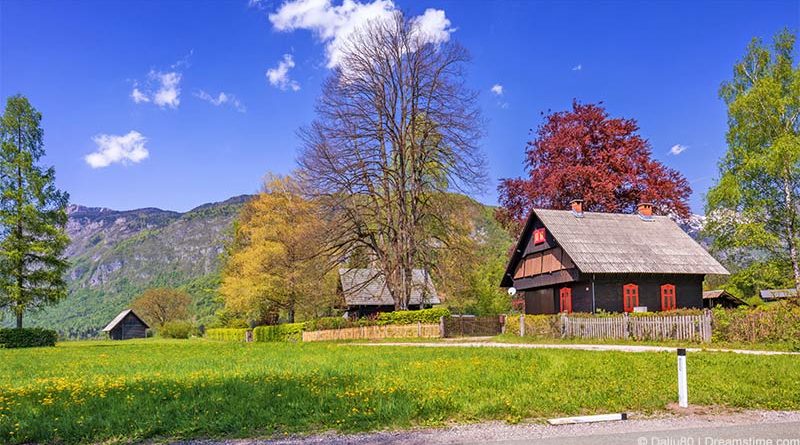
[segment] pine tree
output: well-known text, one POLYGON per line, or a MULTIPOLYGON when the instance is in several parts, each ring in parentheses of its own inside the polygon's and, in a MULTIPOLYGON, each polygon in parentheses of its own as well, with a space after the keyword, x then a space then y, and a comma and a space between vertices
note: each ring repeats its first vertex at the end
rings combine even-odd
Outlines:
POLYGON ((41 113, 34 109, 25 97, 17 95, 8 99, 5 110, 0 121, 0 309, 9 310, 15 315, 17 328, 21 328, 24 313, 58 302, 66 296, 67 290, 64 274, 68 266, 63 254, 69 242, 65 230, 67 219, 66 208, 68 201, 68 194, 57 189, 54 182, 55 174, 53 167, 44 169, 37 164, 44 154, 43 133, 41 126, 41 113))

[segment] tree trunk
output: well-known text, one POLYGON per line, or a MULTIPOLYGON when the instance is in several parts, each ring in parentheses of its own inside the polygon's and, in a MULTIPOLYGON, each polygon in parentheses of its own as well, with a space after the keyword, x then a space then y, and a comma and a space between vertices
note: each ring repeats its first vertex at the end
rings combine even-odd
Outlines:
POLYGON ((786 207, 790 215, 787 229, 787 233, 789 248, 789 253, 793 271, 795 286, 796 291, 800 294, 800 265, 798 262, 798 255, 796 239, 797 233, 797 212, 792 194, 792 187, 788 178, 789 172, 784 180, 784 197, 786 207))
POLYGON ((18 312, 16 315, 16 328, 18 329, 22 329, 23 325, 22 321, 23 319, 23 314, 22 312, 18 312))

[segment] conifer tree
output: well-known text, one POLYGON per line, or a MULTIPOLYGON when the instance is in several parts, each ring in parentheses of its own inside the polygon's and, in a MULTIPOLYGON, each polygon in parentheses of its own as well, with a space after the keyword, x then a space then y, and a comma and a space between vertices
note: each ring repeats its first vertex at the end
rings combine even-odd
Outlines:
POLYGON ((34 109, 25 97, 18 95, 9 98, 0 121, 0 310, 9 310, 15 315, 17 328, 21 328, 24 313, 58 302, 68 294, 64 275, 69 263, 64 259, 64 252, 69 242, 66 233, 68 194, 55 187, 55 172, 53 168, 43 168, 37 164, 44 154, 43 133, 41 126, 41 113, 34 109))

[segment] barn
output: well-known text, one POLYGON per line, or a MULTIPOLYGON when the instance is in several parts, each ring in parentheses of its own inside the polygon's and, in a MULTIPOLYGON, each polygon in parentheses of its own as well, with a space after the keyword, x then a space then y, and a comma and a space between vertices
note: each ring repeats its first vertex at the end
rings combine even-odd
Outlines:
POLYGON ((703 292, 703 302, 705 308, 723 307, 724 308, 736 308, 740 306, 749 306, 748 303, 724 290, 712 290, 703 292))
POLYGON ((115 340, 123 340, 146 337, 146 332, 149 327, 139 316, 135 314, 132 310, 128 309, 123 311, 114 318, 102 331, 108 333, 110 339, 115 340))
MULTIPOLYGON (((339 270, 339 291, 342 296, 347 311, 346 315, 350 317, 361 317, 373 315, 379 312, 390 312, 395 310, 394 301, 386 285, 385 280, 377 268, 344 268, 339 270)), ((422 269, 413 269, 412 274, 412 290, 409 305, 410 311, 429 307, 440 302, 429 273, 422 269)))
POLYGON ((564 312, 580 312, 593 313, 601 310, 610 312, 658 311, 682 308, 703 308, 703 282, 706 274, 728 275, 728 271, 669 217, 653 215, 651 204, 641 203, 634 214, 584 212, 582 200, 573 200, 569 210, 552 210, 536 209, 532 211, 512 254, 501 282, 501 287, 515 289, 518 303, 528 315, 564 312))

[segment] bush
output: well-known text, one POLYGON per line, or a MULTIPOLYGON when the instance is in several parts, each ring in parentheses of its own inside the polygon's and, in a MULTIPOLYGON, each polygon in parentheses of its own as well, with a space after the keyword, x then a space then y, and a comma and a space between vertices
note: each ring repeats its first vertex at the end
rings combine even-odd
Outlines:
POLYGON ((254 329, 254 338, 256 342, 285 342, 289 341, 294 342, 302 341, 302 333, 304 329, 304 323, 289 323, 287 324, 282 324, 266 326, 259 326, 254 329))
POLYGON ((714 326, 712 340, 740 343, 784 342, 793 344, 800 348, 800 307, 788 301, 780 302, 762 305, 754 308, 742 307, 735 309, 716 308, 712 310, 714 326))
MULTIPOLYGON (((561 328, 560 315, 553 315, 549 314, 535 315, 528 314, 524 316, 525 324, 525 336, 537 338, 561 338, 561 328)), ((506 316, 506 333, 513 334, 518 336, 520 332, 520 315, 506 316)))
POLYGON ((321 330, 338 329, 356 326, 356 323, 342 317, 325 317, 306 321, 304 324, 304 331, 314 331, 321 330))
POLYGON ((186 339, 193 335, 197 335, 197 330, 191 322, 177 320, 179 321, 173 321, 167 322, 157 329, 157 334, 161 337, 165 338, 186 339))
POLYGON ((205 338, 213 340, 228 341, 245 341, 245 336, 248 329, 242 328, 219 328, 215 329, 207 329, 206 331, 205 338))
POLYGON ((439 323, 440 317, 449 317, 451 314, 449 310, 445 308, 432 308, 430 309, 388 312, 379 313, 377 319, 377 324, 381 325, 396 324, 413 324, 419 322, 428 324, 433 323, 439 323))
POLYGON ((0 347, 7 348, 15 348, 38 347, 55 346, 58 336, 57 332, 40 328, 25 328, 21 329, 0 329, 0 347))

